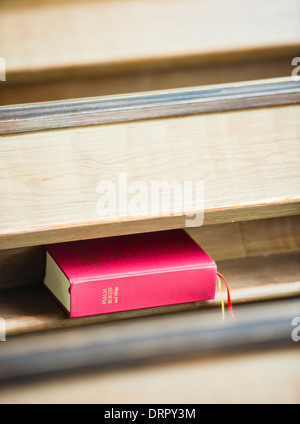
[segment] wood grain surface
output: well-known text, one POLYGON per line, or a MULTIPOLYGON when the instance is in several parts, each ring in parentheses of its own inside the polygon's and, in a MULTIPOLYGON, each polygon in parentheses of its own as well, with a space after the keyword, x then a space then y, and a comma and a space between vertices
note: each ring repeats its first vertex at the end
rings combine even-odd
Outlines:
POLYGON ((140 92, 174 89, 179 89, 185 87, 197 87, 205 85, 229 83, 284 77, 289 77, 291 73, 291 58, 299 56, 300 47, 295 46, 278 49, 274 49, 270 52, 258 53, 244 57, 228 55, 224 58, 218 56, 219 60, 210 61, 201 63, 186 63, 165 65, 162 69, 135 69, 119 72, 99 73, 97 69, 89 71, 89 76, 84 72, 80 75, 55 75, 55 78, 50 74, 29 82, 14 82, 9 76, 4 85, 0 83, 0 105, 8 105, 37 102, 54 101, 99 96, 116 95, 140 92))
POLYGON ((114 123, 131 122, 148 119, 159 119, 188 116, 209 113, 223 112, 272 106, 300 104, 300 81, 294 81, 291 77, 281 79, 256 81, 223 85, 209 86, 195 88, 131 94, 132 95, 82 99, 2 107, 0 109, 0 134, 12 134, 46 130, 114 123))
MULTIPOLYGON (((156 214, 130 216, 122 213, 115 217, 99 218, 95 207, 100 197, 96 192, 97 185, 106 180, 115 183, 117 191, 120 173, 126 173, 129 182, 141 181, 150 187, 151 181, 192 181, 194 191, 197 181, 205 181, 205 223, 210 224, 299 214, 299 190, 300 184, 299 161, 300 105, 289 106, 248 110, 136 122, 2 136, 0 146, 1 203, 0 218, 0 249, 6 249, 72 240, 185 227, 186 216, 162 217, 162 210, 158 209, 156 214)), ((180 213, 198 212, 194 209, 182 210, 179 204, 180 213)), ((123 205, 117 201, 117 211, 123 205)))
POLYGON ((1 56, 6 58, 8 77, 23 80, 26 72, 28 80, 33 80, 43 73, 57 71, 69 75, 83 69, 95 66, 100 70, 104 68, 108 70, 144 67, 162 63, 200 60, 209 61, 215 57, 229 52, 233 54, 246 56, 254 51, 262 50, 262 56, 269 48, 284 48, 300 44, 299 22, 300 16, 299 2, 295 0, 245 0, 241 2, 234 0, 225 0, 221 2, 217 0, 186 0, 184 3, 178 0, 130 0, 125 2, 121 0, 103 1, 86 0, 62 1, 56 0, 36 1, 16 0, 12 2, 5 0, 0 4, 0 34, 1 56))

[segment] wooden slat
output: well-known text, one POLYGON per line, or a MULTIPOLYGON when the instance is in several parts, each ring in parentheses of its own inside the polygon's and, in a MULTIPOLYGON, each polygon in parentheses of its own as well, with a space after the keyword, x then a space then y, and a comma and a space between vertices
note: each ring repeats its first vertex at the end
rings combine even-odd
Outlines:
POLYGON ((300 250, 300 216, 284 217, 280 218, 259 220, 206 226, 186 230, 191 237, 213 258, 217 261, 252 257, 295 252, 300 250))
MULTIPOLYGON (((224 224, 204 226, 187 230, 191 237, 212 257, 217 261, 274 254, 295 252, 300 250, 300 216, 294 216, 292 217, 287 217, 230 223, 224 224)), ((0 289, 11 288, 18 286, 42 284, 45 270, 45 250, 42 246, 25 248, 4 250, 0 251, 0 289)))
POLYGON ((67 75, 93 67, 106 70, 134 68, 172 62, 193 61, 201 59, 207 61, 226 53, 247 56, 248 52, 260 50, 262 55, 269 49, 299 45, 300 40, 299 27, 299 19, 300 13, 298 0, 245 0, 241 2, 234 0, 212 0, 208 1, 188 0, 184 2, 177 0, 130 0, 125 2, 121 0, 99 1, 88 0, 60 1, 47 1, 5 0, 0 3, 0 33, 1 55, 6 59, 9 78, 24 80, 26 72, 28 79, 33 80, 43 73, 63 72, 67 75))
MULTIPOLYGON (((134 408, 142 413, 143 405, 173 405, 183 405, 191 411, 197 406, 196 417, 202 415, 202 405, 229 404, 268 404, 272 405, 285 404, 299 404, 300 387, 299 353, 295 346, 290 348, 266 350, 236 354, 184 359, 162 363, 147 364, 143 366, 107 371, 97 370, 77 375, 65 376, 39 381, 23 381, 19 384, 5 385, 0 393, 0 403, 4 405, 11 404, 68 404, 123 405, 117 409, 125 412, 128 404, 136 405, 134 408)), ((147 406, 145 406, 145 416, 148 416, 147 406)), ((110 406, 105 409, 111 411, 110 406)))
POLYGON ((299 164, 300 105, 289 106, 219 113, 128 123, 2 136, 0 146, 1 203, 0 218, 0 249, 6 249, 88 238, 93 238, 185 227, 186 216, 162 217, 161 210, 157 210, 156 216, 132 216, 121 214, 115 218, 98 218, 96 204, 100 196, 96 192, 97 184, 106 180, 118 183, 119 173, 127 173, 128 182, 141 181, 150 186, 151 181, 205 181, 205 224, 266 218, 299 214, 299 164))
POLYGON ((236 307, 236 320, 230 320, 222 323, 221 318, 217 311, 202 311, 159 317, 114 323, 77 329, 57 331, 52 333, 17 337, 6 341, 0 351, 0 384, 24 378, 32 377, 39 378, 51 375, 57 376, 61 373, 84 371, 94 369, 110 370, 117 366, 135 365, 155 360, 169 360, 187 355, 219 355, 225 352, 237 352, 245 350, 268 348, 289 347, 299 351, 299 346, 291 339, 291 322, 299 311, 300 299, 286 301, 265 303, 236 307))
POLYGON ((28 132, 114 123, 129 122, 150 119, 164 118, 231 111, 264 107, 296 104, 300 104, 300 81, 294 81, 291 77, 275 80, 267 80, 233 84, 229 85, 221 85, 171 91, 163 91, 122 96, 69 100, 68 101, 0 107, 0 134, 11 134, 28 132))
POLYGON ((291 73, 291 58, 299 56, 300 46, 291 48, 287 47, 274 51, 274 57, 270 54, 241 57, 232 58, 230 54, 226 60, 222 59, 218 62, 183 64, 165 66, 163 69, 148 69, 106 73, 90 72, 88 79, 86 74, 75 76, 70 75, 66 78, 62 75, 52 79, 51 75, 29 82, 13 82, 9 76, 5 84, 0 84, 0 105, 9 105, 25 103, 52 101, 98 96, 117 95, 130 93, 174 89, 180 89, 184 87, 196 87, 205 85, 229 83, 284 77, 289 77, 291 73))
MULTIPOLYGON (((9 290, 2 290, 0 298, 0 316, 6 320, 7 332, 8 336, 45 330, 75 327, 97 323, 122 320, 132 318, 201 309, 202 308, 220 308, 220 298, 218 293, 214 301, 195 303, 147 309, 72 319, 67 318, 61 310, 49 296, 41 286, 29 288, 17 288, 9 290)), ((218 268, 230 283, 232 298, 235 306, 240 303, 279 299, 299 296, 300 290, 300 252, 294 253, 236 259, 217 262, 218 268)))

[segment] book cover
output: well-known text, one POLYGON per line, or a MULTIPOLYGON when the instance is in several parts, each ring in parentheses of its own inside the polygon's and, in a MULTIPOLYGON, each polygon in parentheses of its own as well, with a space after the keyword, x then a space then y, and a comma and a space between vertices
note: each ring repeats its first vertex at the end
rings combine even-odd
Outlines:
POLYGON ((46 247, 47 253, 46 274, 44 284, 70 318, 117 312, 122 311, 209 300, 215 297, 217 273, 217 268, 215 263, 204 251, 184 230, 171 231, 106 238, 50 245, 46 247))

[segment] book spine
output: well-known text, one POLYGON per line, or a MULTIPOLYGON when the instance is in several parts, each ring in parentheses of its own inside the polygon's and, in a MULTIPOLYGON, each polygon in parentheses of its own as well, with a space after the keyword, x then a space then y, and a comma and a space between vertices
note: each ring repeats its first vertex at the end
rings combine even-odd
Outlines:
POLYGON ((139 309, 194 302, 214 299, 216 288, 217 267, 212 265, 211 267, 185 270, 175 270, 152 274, 131 276, 131 275, 99 281, 71 283, 71 307, 70 316, 71 318, 139 309))

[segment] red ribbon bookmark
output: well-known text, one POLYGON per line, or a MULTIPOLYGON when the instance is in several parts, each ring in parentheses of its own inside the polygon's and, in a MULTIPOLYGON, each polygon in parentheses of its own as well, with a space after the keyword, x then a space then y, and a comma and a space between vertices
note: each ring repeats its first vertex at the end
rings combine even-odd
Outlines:
POLYGON ((228 305, 228 309, 233 319, 234 319, 233 309, 231 300, 229 286, 226 280, 223 275, 218 272, 217 274, 224 282, 226 286, 227 291, 228 305))

